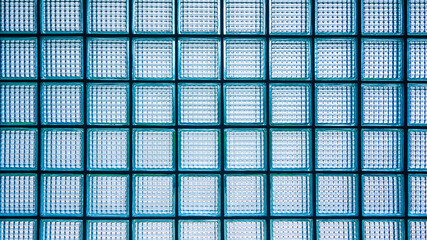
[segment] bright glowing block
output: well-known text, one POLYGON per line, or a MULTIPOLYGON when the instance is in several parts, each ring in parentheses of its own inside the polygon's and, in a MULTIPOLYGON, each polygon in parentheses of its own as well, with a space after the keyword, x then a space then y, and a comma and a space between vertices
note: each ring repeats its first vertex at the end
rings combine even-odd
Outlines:
POLYGON ((134 239, 139 240, 173 240, 175 235, 175 226, 173 220, 134 220, 133 225, 134 239))
POLYGON ((415 84, 409 84, 408 87, 408 119, 408 124, 411 125, 427 125, 427 85, 415 84))
POLYGON ((2 128, 0 131, 0 170, 36 170, 37 153, 38 149, 37 144, 37 129, 28 129, 16 128, 10 129, 2 128))
POLYGON ((136 33, 173 33, 174 29, 174 8, 175 0, 133 0, 133 32, 136 33))
POLYGON ((338 240, 358 240, 358 220, 344 220, 338 219, 340 220, 317 220, 317 227, 318 239, 321 240, 337 239, 338 240))
POLYGON ((265 175, 225 175, 225 216, 264 216, 266 212, 265 207, 265 175))
POLYGON ((308 219, 303 220, 296 219, 292 220, 271 220, 271 240, 281 240, 285 239, 294 240, 311 240, 312 238, 313 230, 312 221, 308 219))
POLYGON ((0 216, 37 216, 37 178, 36 174, 0 174, 0 216))
POLYGON ((363 220, 362 225, 363 223, 363 240, 398 240, 405 239, 404 234, 405 230, 404 229, 404 222, 401 220, 391 220, 363 220))
POLYGON ((220 220, 179 220, 179 232, 178 239, 183 240, 220 240, 220 220))
MULTIPOLYGON (((7 219, 3 219, 1 220, 0 221, 0 235, 2 239, 13 240, 36 240, 37 238, 37 224, 36 220, 21 220, 15 219, 17 220, 7 219)), ((46 240, 50 240, 52 239, 48 239, 46 240)))
POLYGON ((336 1, 324 0, 316 0, 316 32, 322 34, 354 34, 356 26, 355 15, 356 9, 355 0, 340 0, 336 1))
POLYGON ((41 225, 40 229, 41 233, 41 238, 47 240, 55 240, 59 239, 68 240, 78 240, 83 238, 83 222, 80 220, 41 220, 41 225))
POLYGON ((220 0, 179 0, 179 29, 180 33, 203 33, 218 34, 219 30, 220 0))
POLYGON ((310 0, 270 0, 270 17, 271 15, 270 32, 272 34, 310 34, 310 0))
POLYGON ((408 168, 409 170, 422 171, 427 171, 427 131, 419 129, 409 129, 408 132, 408 159, 409 157, 408 168))
POLYGON ((411 216, 426 216, 427 214, 427 208, 426 204, 427 200, 427 175, 410 175, 409 178, 409 197, 408 201, 409 205, 409 213, 407 213, 411 216))
POLYGON ((82 0, 42 0, 42 31, 45 33, 78 33, 82 32, 83 26, 82 6, 83 4, 82 0))
POLYGON ((265 13, 264 0, 247 0, 243 1, 239 0, 226 0, 224 13, 225 17, 225 34, 263 34, 265 30, 265 22, 264 17, 265 13))
POLYGON ((264 240, 266 236, 265 224, 265 220, 225 220, 225 238, 228 240, 244 240, 242 239, 251 240, 264 240))
POLYGON ((179 129, 179 159, 180 163, 179 166, 180 170, 219 170, 220 156, 220 133, 219 129, 212 130, 208 129, 204 130, 199 129, 195 130, 189 129, 179 129))
POLYGON ((402 77, 403 71, 403 61, 402 52, 403 44, 401 40, 397 39, 363 39, 362 42, 362 78, 366 80, 400 80, 402 77))
POLYGON ((407 43, 408 47, 408 79, 413 81, 422 80, 427 80, 427 40, 423 39, 409 39, 407 43))
POLYGON ((220 39, 214 38, 206 39, 201 38, 199 39, 180 39, 178 43, 179 47, 179 79, 207 79, 216 80, 220 78, 220 39))
POLYGON ((1 15, 0 22, 0 32, 5 33, 36 33, 37 30, 36 25, 36 17, 37 1, 31 0, 6 0, 1 2, 1 7, 0 11, 1 15))
POLYGON ((88 33, 128 33, 128 0, 117 0, 113 1, 103 0, 88 0, 88 9, 87 13, 88 23, 88 33))
POLYGON ((164 125, 170 125, 174 124, 175 120, 175 111, 174 107, 175 95, 175 88, 174 84, 136 84, 133 86, 134 100, 134 111, 133 116, 135 124, 164 125))
POLYGON ((225 162, 225 166, 226 170, 265 170, 265 156, 266 142, 265 138, 266 133, 264 129, 226 129, 225 132, 225 162))
POLYGON ((362 0, 362 30, 363 34, 373 34, 377 35, 384 34, 402 34, 402 4, 401 0, 384 0, 380 1, 376 0, 362 0))
POLYGON ((243 40, 237 39, 225 39, 224 41, 225 55, 224 59, 225 63, 225 78, 227 79, 258 80, 265 79, 265 57, 266 42, 261 39, 247 39, 243 40))
POLYGON ((129 236, 129 225, 128 221, 122 220, 88 220, 87 223, 87 238, 90 240, 103 240, 107 239, 112 240, 127 240, 129 236))
POLYGON ((426 34, 427 32, 427 3, 423 0, 409 0, 407 4, 408 4, 409 8, 408 9, 408 32, 411 34, 426 34))
POLYGON ((362 169, 366 171, 394 171, 402 169, 403 159, 403 131, 395 129, 379 130, 374 130, 362 129, 362 169))
POLYGON ((128 136, 129 134, 127 129, 112 129, 108 130, 100 129, 89 129, 87 138, 88 156, 88 167, 87 165, 89 171, 104 170, 112 171, 119 170, 128 170, 128 160, 129 156, 128 151, 128 144, 129 146, 128 136))
POLYGON ((13 39, 7 38, 0 38, 0 56, 2 56, 2 59, 0 67, 0 79, 33 79, 37 78, 37 38, 17 38, 13 39))
POLYGON ((422 240, 427 238, 427 221, 423 220, 408 220, 408 231, 409 240, 422 240))

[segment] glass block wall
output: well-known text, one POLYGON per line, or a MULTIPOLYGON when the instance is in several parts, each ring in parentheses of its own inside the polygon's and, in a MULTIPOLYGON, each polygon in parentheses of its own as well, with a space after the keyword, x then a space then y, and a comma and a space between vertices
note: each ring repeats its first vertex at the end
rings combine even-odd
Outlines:
POLYGON ((427 240, 427 0, 421 0, 131 0, 0 0, 0 239, 57 240, 227 239, 278 240, 346 239, 427 240))

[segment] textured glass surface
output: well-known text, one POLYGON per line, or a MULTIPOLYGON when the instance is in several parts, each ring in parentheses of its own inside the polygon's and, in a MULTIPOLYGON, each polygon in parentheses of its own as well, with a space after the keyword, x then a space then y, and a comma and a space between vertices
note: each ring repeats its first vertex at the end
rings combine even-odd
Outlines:
POLYGON ((160 124, 167 125, 171 125, 175 122, 174 111, 175 91, 175 86, 172 84, 136 84, 133 86, 134 102, 134 124, 145 124, 156 125, 160 124))
POLYGON ((427 125, 427 85, 423 84, 409 84, 408 87, 408 108, 407 106, 408 112, 408 125, 427 125))
POLYGON ((407 2, 408 6, 408 30, 409 34, 427 34, 427 3, 423 0, 410 0, 407 2))
POLYGON ((225 50, 224 55, 225 67, 224 74, 226 79, 237 79, 248 80, 252 79, 256 80, 261 79, 265 79, 265 60, 266 42, 262 39, 238 39, 228 38, 224 40, 224 46, 225 50))
POLYGON ((0 79, 35 79, 37 76, 37 38, 0 38, 0 53, 1 57, 0 72, 0 79))
POLYGON ((329 0, 316 0, 316 33, 321 34, 354 34, 356 25, 355 16, 356 9, 355 0, 337 0, 333 1, 329 0))
POLYGON ((427 171, 427 130, 416 129, 408 130, 408 169, 416 171, 427 171))
POLYGON ((179 0, 179 33, 202 33, 219 34, 219 11, 220 0, 179 0))
POLYGON ((90 240, 102 240, 106 239, 117 240, 127 240, 129 235, 129 225, 128 221, 120 220, 89 220, 87 223, 86 237, 90 240))
POLYGON ((266 141, 265 139, 266 131, 261 129, 226 129, 224 135, 225 133, 225 170, 265 170, 265 149, 266 141))
POLYGON ((265 22, 264 18, 265 12, 264 0, 224 0, 225 7, 224 12, 225 17, 224 20, 225 34, 263 34, 265 30, 265 22))
POLYGON ((37 129, 12 128, 4 128, 0 130, 0 170, 32 170, 36 169, 37 165, 37 152, 39 151, 37 147, 37 129))
POLYGON ((362 30, 363 34, 370 34, 381 35, 388 34, 402 34, 402 4, 401 0, 362 0, 362 30))
POLYGON ((27 174, 22 173, 18 174, 0 174, 0 216, 33 216, 37 215, 37 178, 35 174, 27 174))
POLYGON ((22 240, 35 240, 36 238, 37 226, 36 220, 32 220, 14 219, 16 220, 8 219, 1 219, 0 222, 0 236, 4 239, 8 239, 13 240, 17 239, 22 240))
POLYGON ((427 231, 427 221, 425 220, 409 220, 408 223, 408 232, 409 240, 420 240, 425 239, 427 238, 427 234, 426 229, 427 231))
POLYGON ((106 0, 88 0, 88 10, 87 15, 88 21, 88 33, 128 33, 128 0, 116 0, 112 1, 106 0))
POLYGON ((311 204, 312 206, 312 179, 311 175, 307 174, 296 174, 290 175, 280 174, 276 174, 271 176, 271 198, 270 202, 271 206, 271 215, 288 216, 310 216, 312 213, 311 204))
POLYGON ((310 0, 270 0, 270 34, 310 34, 310 0))
POLYGON ((317 235, 319 240, 337 239, 342 240, 358 240, 358 221, 350 219, 350 220, 339 219, 337 220, 325 220, 317 220, 317 235))
POLYGON ((174 33, 174 5, 176 0, 133 0, 133 33, 153 33, 157 34, 162 33, 174 33))
POLYGON ((83 26, 82 14, 82 10, 83 0, 42 0, 42 31, 46 33, 73 33, 82 32, 83 26))
POLYGON ((261 220, 226 220, 224 224, 225 231, 225 235, 227 240, 237 240, 241 239, 252 240, 264 240, 266 236, 265 221, 261 220))
POLYGON ((179 143, 178 147, 179 151, 179 168, 184 171, 189 170, 209 170, 216 171, 221 168, 219 167, 220 159, 220 131, 215 129, 208 129, 204 130, 200 129, 181 129, 179 132, 179 143))
POLYGON ((37 100, 37 85, 32 83, 0 83, 0 124, 36 124, 37 120, 37 106, 36 104, 37 100))
POLYGON ((170 240, 174 239, 175 233, 175 226, 173 220, 134 220, 133 225, 134 239, 139 240, 170 240))
POLYGON ((225 175, 225 216, 243 216, 247 215, 256 216, 262 216, 266 214, 265 205, 265 175, 225 175))
POLYGON ((58 239, 69 240, 75 240, 82 239, 83 233, 83 224, 81 220, 41 220, 40 233, 41 238, 47 240, 54 240, 58 239))
POLYGON ((272 39, 269 41, 270 47, 269 57, 270 59, 270 78, 276 80, 307 80, 311 78, 310 49, 311 41, 307 40, 300 40, 292 39, 288 40, 278 39, 272 39))
POLYGON ((411 216, 427 216, 427 207, 425 204, 427 200, 427 175, 409 175, 409 198, 408 200, 409 204, 408 208, 409 212, 408 214, 411 216))
POLYGON ((179 229, 178 232, 178 239, 183 240, 220 240, 220 226, 221 222, 218 220, 180 220, 178 224, 179 229))
POLYGON ((427 39, 409 39, 407 43, 408 47, 408 78, 413 81, 422 80, 427 80, 427 39))
POLYGON ((362 236, 364 240, 397 240, 404 239, 404 233, 405 233, 403 221, 401 220, 386 220, 380 219, 382 220, 363 220, 362 225, 363 236, 362 236))
POLYGON ((362 76, 364 80, 401 80, 403 72, 402 70, 403 66, 402 59, 402 48, 403 43, 398 39, 368 39, 364 38, 366 39, 362 39, 362 63, 363 67, 362 72, 362 76))
POLYGON ((179 40, 179 79, 209 79, 214 80, 220 78, 220 39, 213 38, 207 39, 200 38, 196 39, 195 38, 189 39, 184 38, 179 40))
POLYGON ((1 8, 0 9, 1 14, 0 21, 0 32, 5 33, 34 33, 37 31, 36 24, 36 16, 37 2, 33 0, 4 0, 0 3, 1 8))
POLYGON ((313 235, 313 230, 312 221, 308 219, 301 220, 297 219, 293 220, 279 220, 271 220, 271 239, 274 240, 290 239, 295 240, 311 240, 313 235))

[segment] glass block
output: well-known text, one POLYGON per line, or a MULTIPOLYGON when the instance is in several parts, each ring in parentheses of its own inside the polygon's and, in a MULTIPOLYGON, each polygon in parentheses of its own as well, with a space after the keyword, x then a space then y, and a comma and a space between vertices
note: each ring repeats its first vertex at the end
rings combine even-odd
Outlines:
POLYGON ((408 220, 408 234, 409 240, 422 240, 427 238, 427 221, 425 220, 415 220, 411 219, 413 220, 408 220))
POLYGON ((363 191, 363 216, 401 216, 404 212, 404 207, 403 205, 404 201, 402 192, 404 187, 403 184, 403 175, 363 175, 362 179, 363 191))
POLYGON ((362 125, 367 125, 394 126, 398 126, 402 125, 403 121, 403 117, 402 111, 404 106, 402 106, 403 90, 402 85, 392 84, 377 85, 373 84, 362 84, 362 125))
POLYGON ((1 2, 1 6, 0 13, 1 11, 0 26, 0 32, 5 33, 36 33, 37 30, 36 25, 36 14, 37 2, 33 0, 5 0, 1 2))
POLYGON ((175 208, 175 175, 134 175, 134 180, 133 185, 134 190, 133 201, 133 216, 174 216, 175 208))
POLYGON ((265 31, 265 24, 264 20, 265 14, 265 4, 264 0, 247 0, 243 1, 239 0, 225 0, 225 8, 224 12, 225 16, 225 34, 263 34, 265 31))
POLYGON ((0 68, 0 79, 37 79, 37 38, 17 38, 13 39, 7 38, 0 38, 0 54, 2 57, 0 68))
POLYGON ((427 208, 426 204, 427 200, 427 175, 409 175, 409 191, 408 203, 409 211, 408 215, 413 216, 427 216, 427 208))
POLYGON ((310 33, 310 17, 311 13, 310 8, 310 0, 270 0, 270 34, 299 34, 306 35, 310 33))
POLYGON ((401 0, 384 0, 380 1, 376 0, 362 0, 362 30, 363 34, 381 35, 382 34, 402 34, 402 4, 401 0))
POLYGON ((224 120, 226 125, 233 124, 237 124, 241 123, 250 124, 264 124, 265 118, 265 101, 264 103, 266 89, 264 84, 224 84, 224 101, 225 115, 224 120))
POLYGON ((82 0, 42 0, 42 33, 81 33, 83 29, 82 10, 83 5, 82 0))
POLYGON ((427 84, 408 84, 408 95, 407 99, 408 103, 408 125, 412 125, 423 126, 427 125, 427 84))
POLYGON ((113 1, 103 0, 88 0, 88 14, 87 18, 88 20, 88 33, 128 33, 128 0, 117 0, 113 1))
POLYGON ((357 175, 349 174, 330 175, 324 174, 319 174, 316 176, 317 182, 317 216, 357 216, 358 212, 357 200, 358 198, 357 189, 357 185, 358 179, 357 175))
POLYGON ((265 170, 265 165, 266 139, 266 133, 265 129, 225 129, 225 169, 228 170, 265 170))
POLYGON ((358 236, 359 227, 358 226, 358 220, 350 220, 341 219, 337 220, 317 220, 317 235, 319 240, 327 240, 331 239, 342 240, 355 240, 359 239, 358 236))
POLYGON ((41 215, 46 216, 83 216, 83 197, 84 193, 83 184, 83 175, 59 175, 43 174, 42 177, 41 211, 41 215))
POLYGON ((310 174, 275 174, 271 176, 271 198, 270 202, 271 206, 271 215, 278 216, 311 216, 312 212, 312 182, 312 178, 310 174))
POLYGON ((225 175, 225 216, 264 216, 266 212, 265 207, 265 187, 266 189, 265 175, 251 175, 225 175))
POLYGON ((416 81, 419 80, 427 80, 427 40, 423 39, 409 39, 407 43, 408 51, 408 80, 416 81))
POLYGON ((175 235, 175 227, 174 220, 133 220, 133 239, 138 240, 173 240, 175 235))
POLYGON ((5 240, 36 240, 37 238, 37 225, 36 220, 11 219, 1 219, 0 222, 0 236, 5 240))
POLYGON ((265 220, 257 220, 225 220, 225 239, 230 240, 244 240, 242 239, 251 240, 264 240, 266 237, 265 220))
POLYGON ((346 39, 315 39, 315 76, 317 80, 356 80, 356 43, 354 38, 348 38, 346 39))
POLYGON ((179 170, 183 171, 188 170, 220 170, 220 129, 179 129, 179 144, 178 149, 180 149, 179 156, 179 170))
POLYGON ((175 0, 133 0, 133 33, 140 33, 168 34, 174 33, 174 12, 175 0))
POLYGON ((408 33, 411 34, 426 34, 427 32, 427 3, 423 0, 410 0, 407 2, 408 6, 408 33))
POLYGON ((175 122, 175 85, 167 83, 167 84, 133 84, 134 105, 134 109, 133 116, 135 124, 154 125, 173 125, 175 122))
POLYGON ((374 129, 370 130, 366 129, 362 129, 362 169, 365 171, 397 171, 402 170, 403 158, 403 143, 404 138, 402 130, 394 129, 380 130, 374 129))
POLYGON ((365 80, 401 80, 403 72, 403 61, 402 52, 403 44, 400 39, 362 39, 362 67, 363 65, 362 74, 362 78, 365 80))
POLYGON ((408 132, 408 169, 415 171, 427 171, 427 130, 417 129, 409 129, 408 132))
POLYGON ((91 175, 87 175, 88 182, 87 187, 87 216, 100 217, 108 216, 113 217, 127 217, 129 208, 128 203, 128 175, 91 175))
POLYGON ((59 239, 68 240, 78 240, 83 239, 83 222, 80 220, 41 220, 41 225, 40 229, 41 233, 41 239, 48 240, 55 240, 59 239))
POLYGON ((87 240, 105 240, 107 239, 112 240, 127 240, 129 236, 129 224, 127 220, 87 220, 87 240))
POLYGON ((215 34, 219 34, 219 30, 220 0, 179 0, 179 33, 198 33, 215 34))
POLYGON ((42 86, 41 92, 42 97, 41 101, 42 109, 42 124, 83 124, 83 84, 79 83, 43 83, 42 86))
POLYGON ((280 220, 276 219, 271 221, 271 240, 281 240, 285 239, 290 240, 312 240, 312 222, 310 219, 306 219, 280 220))
MULTIPOLYGON (((220 76, 220 50, 221 52, 220 43, 220 39, 216 38, 209 38, 189 39, 183 38, 185 39, 180 39, 178 44, 179 48, 179 78, 192 80, 197 79, 202 79, 219 80, 220 76)), ((190 1, 188 0, 182 0, 185 1, 190 1)), ((195 4, 194 2, 190 4, 195 4)))
POLYGON ((37 85, 34 83, 15 83, 0 83, 0 124, 36 124, 37 108, 36 104, 37 102, 37 85))
POLYGON ((36 199, 37 191, 37 178, 36 174, 0 174, 0 216, 37 216, 37 197, 36 199))
POLYGON ((291 39, 287 40, 281 39, 270 39, 269 43, 270 45, 270 78, 273 80, 309 80, 311 76, 310 55, 311 41, 302 39, 291 39))
POLYGON ((316 0, 316 32, 318 34, 355 34, 356 30, 356 20, 355 16, 356 8, 355 0, 338 0, 334 1, 326 0, 316 0))
POLYGON ((363 228, 363 240, 398 240, 405 239, 404 234, 404 224, 403 220, 398 220, 392 219, 388 220, 379 219, 381 220, 362 220, 363 228))
POLYGON ((311 129, 271 129, 270 132, 271 153, 271 157, 270 170, 295 171, 307 171, 311 169, 311 129))
POLYGON ((42 51, 41 55, 42 59, 42 79, 83 79, 83 38, 79 37, 68 37, 64 38, 52 37, 47 37, 42 39, 42 51))
POLYGON ((161 129, 157 130, 151 129, 133 129, 133 160, 134 158, 133 166, 134 170, 139 170, 150 171, 161 170, 166 171, 174 169, 174 151, 175 134, 174 130, 168 129, 161 129))
POLYGON ((179 210, 179 216, 220 216, 220 191, 220 175, 179 175, 179 203, 180 201, 179 210))
POLYGON ((254 80, 261 80, 265 79, 265 54, 266 42, 262 39, 232 39, 228 38, 224 40, 224 46, 225 50, 224 54, 225 66, 225 78, 229 80, 235 79, 254 80))
POLYGON ((37 147, 37 129, 26 129, 16 128, 10 129, 2 128, 0 131, 0 170, 36 170, 38 145, 37 147))
POLYGON ((88 154, 87 158, 88 163, 87 168, 90 171, 104 170, 109 171, 124 170, 128 170, 128 150, 129 142, 128 138, 129 133, 127 129, 89 129, 87 133, 87 140, 88 154))
POLYGON ((172 39, 134 39, 133 42, 133 75, 134 79, 139 80, 173 80, 175 76, 175 63, 174 59, 175 55, 175 41, 172 39))
POLYGON ((179 97, 179 114, 178 119, 180 124, 191 125, 218 125, 220 121, 220 114, 219 110, 220 104, 220 84, 187 84, 183 83, 178 85, 179 97))
POLYGON ((220 240, 220 220, 179 220, 179 233, 178 239, 183 240, 220 240))
POLYGON ((87 115, 88 123, 92 125, 97 124, 124 125, 128 123, 128 100, 129 86, 126 84, 88 84, 88 110, 87 115))

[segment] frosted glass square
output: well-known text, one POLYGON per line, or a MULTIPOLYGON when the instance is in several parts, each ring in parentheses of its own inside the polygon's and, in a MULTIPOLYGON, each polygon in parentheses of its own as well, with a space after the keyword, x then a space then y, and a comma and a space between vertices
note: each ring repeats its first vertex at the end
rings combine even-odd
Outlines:
POLYGON ((417 40, 419 39, 409 39, 408 42, 408 79, 413 81, 422 80, 427 80, 427 40, 423 39, 417 40))
POLYGON ((106 170, 110 171, 121 170, 128 170, 128 147, 129 143, 128 138, 129 133, 127 129, 111 129, 107 130, 101 129, 89 129, 87 138, 88 154, 88 165, 87 167, 89 171, 106 170))
POLYGON ((37 178, 36 174, 0 174, 0 216, 37 216, 37 197, 36 199, 37 191, 37 178))
POLYGON ((266 142, 265 138, 266 133, 265 129, 225 129, 225 163, 226 161, 225 168, 227 170, 265 170, 265 154, 266 142))
POLYGON ((157 125, 173 125, 175 122, 175 111, 174 107, 175 97, 175 84, 136 84, 133 86, 134 100, 134 124, 157 125))
POLYGON ((59 239, 64 240, 79 240, 83 239, 83 222, 80 220, 41 220, 41 225, 40 229, 41 233, 41 238, 45 240, 55 240, 59 239))
POLYGON ((88 22, 88 33, 128 33, 128 0, 116 0, 112 1, 104 0, 88 0, 88 10, 87 14, 88 22))
POLYGON ((376 0, 362 0, 362 30, 363 34, 402 34, 402 4, 401 0, 384 0, 380 1, 376 0))
POLYGON ((220 220, 179 220, 179 235, 178 239, 183 240, 220 240, 220 220))
POLYGON ((411 34, 426 34, 427 32, 427 2, 423 0, 409 0, 407 3, 409 8, 408 9, 408 33, 411 34))
POLYGON ((404 234, 404 222, 401 220, 397 220, 391 219, 393 220, 363 220, 363 240, 398 240, 405 239, 404 234))
POLYGON ((407 97, 408 105, 408 125, 420 125, 422 126, 427 125, 427 85, 422 85, 408 84, 408 99, 407 97))
POLYGON ((175 0, 133 0, 133 33, 161 33, 165 34, 174 32, 174 10, 175 0))
POLYGON ((139 240, 174 240, 175 232, 175 225, 173 220, 134 220, 133 225, 134 238, 132 239, 139 240))
POLYGON ((270 78, 273 80, 309 80, 311 77, 310 54, 310 50, 311 42, 307 40, 296 40, 270 39, 270 78))
POLYGON ((179 0, 179 29, 180 33, 201 33, 218 34, 219 30, 220 0, 179 0))
POLYGON ((81 33, 83 28, 82 17, 82 0, 42 0, 42 31, 45 33, 81 33))
POLYGON ((358 220, 344 220, 338 219, 340 220, 317 220, 317 235, 319 240, 327 240, 331 239, 342 240, 355 240, 359 239, 358 236, 358 220))
POLYGON ((225 112, 225 124, 237 124, 241 123, 252 124, 263 124, 265 120, 265 113, 264 111, 265 105, 264 101, 266 88, 264 84, 225 84, 224 87, 225 100, 224 98, 225 106, 224 104, 225 112))
POLYGON ((180 201, 179 209, 179 216, 220 216, 220 175, 179 175, 179 203, 180 201))
POLYGON ((408 215, 413 216, 426 216, 427 214, 427 208, 426 204, 427 200, 427 175, 409 175, 409 196, 407 202, 408 200, 409 206, 409 211, 408 215))
POLYGON ((355 0, 337 0, 333 1, 329 0, 316 0, 316 32, 319 34, 355 34, 356 22, 355 15, 356 9, 355 0))
POLYGON ((174 216, 175 208, 175 175, 134 175, 134 192, 133 199, 134 203, 133 208, 133 216, 174 216))
POLYGON ((362 39, 362 63, 363 67, 362 72, 362 76, 364 80, 401 80, 402 76, 402 72, 403 64, 402 52, 403 44, 401 40, 397 39, 362 39))
POLYGON ((0 221, 0 236, 2 236, 2 239, 7 240, 36 240, 37 238, 37 225, 36 220, 20 220, 16 219, 16 220, 3 219, 1 220, 0 221))
POLYGON ((409 240, 422 240, 427 238, 427 230, 426 232, 427 226, 427 221, 425 220, 408 220, 408 234, 409 240))
POLYGON ((36 124, 37 109, 36 105, 37 101, 37 85, 32 83, 12 84, 14 83, 0 83, 0 124, 36 124))
POLYGON ((234 39, 229 38, 224 40, 224 44, 225 50, 224 54, 225 66, 225 78, 229 80, 235 79, 250 80, 260 80, 265 79, 265 54, 266 42, 261 39, 248 39, 244 40, 234 39))
POLYGON ((397 171, 402 169, 403 159, 402 160, 403 152, 403 131, 395 129, 379 130, 374 130, 362 129, 362 169, 365 171, 397 171))
POLYGON ((265 207, 265 175, 225 175, 225 216, 264 216, 266 212, 265 207))
POLYGON ((310 34, 310 0, 270 0, 270 34, 310 34))
POLYGON ((271 240, 281 240, 285 239, 290 240, 311 240, 313 232, 312 227, 312 222, 308 219, 303 220, 271 220, 271 240))
POLYGON ((408 132, 408 168, 410 170, 422 171, 426 171, 427 169, 427 131, 418 129, 419 130, 414 130, 410 129, 408 132))
POLYGON ((265 222, 264 220, 225 220, 225 239, 230 240, 264 240, 266 235, 265 222))
POLYGON ((197 39, 180 39, 178 45, 179 43, 179 79, 203 79, 218 80, 220 77, 220 39, 214 38, 206 39, 201 38, 197 39))
POLYGON ((316 129, 316 138, 315 142, 316 146, 315 151, 316 165, 316 169, 321 170, 351 171, 356 170, 357 164, 357 131, 354 129, 338 129, 326 130, 316 129))
POLYGON ((129 236, 129 224, 127 220, 88 220, 87 223, 87 239, 90 240, 127 240, 129 236))
POLYGON ((225 7, 224 11, 225 19, 225 34, 263 34, 265 30, 265 24, 264 19, 265 11, 264 0, 247 0, 243 1, 239 0, 225 0, 225 7))
POLYGON ((2 57, 0 68, 0 79, 37 79, 37 38, 17 38, 13 39, 7 38, 0 38, 0 54, 2 57))
POLYGON ((278 216, 310 216, 312 213, 312 202, 311 198, 312 194, 312 190, 311 188, 312 184, 311 175, 307 174, 284 174, 276 175, 276 174, 271 176, 271 215, 278 216))
POLYGON ((180 129, 179 132, 179 157, 180 161, 179 166, 180 170, 219 170, 220 156, 220 129, 205 129, 207 130, 197 129, 194 130, 190 129, 180 129))
POLYGON ((1 2, 1 6, 0 13, 1 11, 0 26, 0 32, 5 33, 34 33, 37 31, 36 24, 36 14, 37 2, 34 0, 5 0, 1 2))
POLYGON ((35 170, 36 168, 38 146, 37 145, 37 129, 8 129, 2 128, 4 129, 0 129, 0 170, 35 170))

